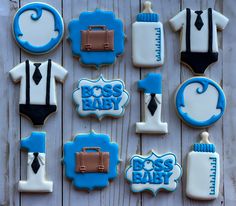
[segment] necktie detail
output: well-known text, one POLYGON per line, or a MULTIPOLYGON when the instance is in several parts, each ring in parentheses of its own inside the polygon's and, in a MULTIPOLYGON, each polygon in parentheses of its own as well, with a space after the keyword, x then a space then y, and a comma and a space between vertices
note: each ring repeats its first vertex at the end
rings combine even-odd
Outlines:
POLYGON ((42 63, 34 63, 35 69, 33 76, 33 79, 36 85, 38 85, 42 78, 42 76, 40 72, 39 68, 41 64, 42 63))
POLYGON ((196 11, 194 12, 198 15, 197 16, 195 23, 195 27, 200 31, 204 24, 202 20, 201 15, 203 12, 204 11, 196 11))
POLYGON ((40 164, 38 158, 38 154, 40 153, 36 152, 34 154, 33 152, 34 158, 32 162, 31 167, 34 173, 36 174, 38 171, 40 167, 40 164))
POLYGON ((151 93, 153 94, 151 94, 151 99, 148 105, 148 108, 152 116, 153 116, 157 108, 157 104, 155 98, 156 94, 151 93))

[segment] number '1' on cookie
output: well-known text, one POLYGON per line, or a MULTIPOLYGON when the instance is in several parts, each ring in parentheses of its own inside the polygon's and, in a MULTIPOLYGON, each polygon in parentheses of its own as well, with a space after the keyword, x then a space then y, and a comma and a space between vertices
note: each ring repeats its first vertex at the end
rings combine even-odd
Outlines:
POLYGON ((215 148, 214 144, 210 143, 208 139, 209 134, 207 132, 204 132, 200 134, 202 139, 200 143, 194 144, 193 149, 188 155, 187 162, 187 180, 186 193, 189 198, 194 199, 209 200, 217 198, 219 193, 220 170, 220 166, 219 153, 215 152, 215 148))
POLYGON ((138 67, 154 67, 162 65, 164 62, 164 37, 163 26, 159 19, 159 15, 153 12, 151 8, 151 2, 147 1, 144 4, 144 8, 143 12, 138 14, 136 20, 132 26, 132 52, 133 64, 138 67))

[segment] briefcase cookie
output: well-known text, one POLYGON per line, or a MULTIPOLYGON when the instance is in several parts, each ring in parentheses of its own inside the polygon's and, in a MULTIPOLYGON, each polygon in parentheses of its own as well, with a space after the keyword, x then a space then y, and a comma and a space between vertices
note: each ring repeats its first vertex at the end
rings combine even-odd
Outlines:
POLYGON ((124 53, 124 49, 125 35, 122 21, 119 19, 117 19, 112 11, 105 11, 97 9, 93 12, 82 12, 78 19, 74 19, 70 22, 68 27, 69 33, 69 38, 73 55, 80 58, 81 63, 86 66, 94 66, 98 68, 103 65, 108 65, 114 63, 117 57, 124 53))
POLYGON ((92 131, 91 133, 87 134, 80 134, 76 135, 73 141, 65 143, 64 148, 64 157, 63 161, 65 165, 65 174, 68 179, 72 180, 73 184, 76 188, 81 189, 92 190, 96 188, 103 188, 108 185, 110 180, 114 179, 118 175, 117 166, 120 162, 118 154, 118 144, 111 142, 110 137, 104 134, 98 134, 92 131))

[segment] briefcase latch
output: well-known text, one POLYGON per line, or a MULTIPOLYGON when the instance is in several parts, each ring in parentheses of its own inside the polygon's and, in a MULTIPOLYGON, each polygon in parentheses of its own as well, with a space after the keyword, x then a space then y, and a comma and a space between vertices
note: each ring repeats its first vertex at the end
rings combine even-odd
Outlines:
POLYGON ((86 166, 80 166, 79 170, 81 173, 85 173, 86 171, 86 166))

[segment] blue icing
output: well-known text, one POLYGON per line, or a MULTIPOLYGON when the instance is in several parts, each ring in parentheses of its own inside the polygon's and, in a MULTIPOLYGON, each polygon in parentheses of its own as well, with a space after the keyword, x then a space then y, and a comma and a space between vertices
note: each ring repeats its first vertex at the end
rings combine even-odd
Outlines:
POLYGON ((200 127, 207 127, 211 125, 221 118, 221 117, 224 113, 226 105, 226 101, 224 93, 220 86, 210 79, 209 78, 201 77, 193 77, 195 78, 191 78, 183 83, 177 92, 175 101, 176 107, 178 113, 184 121, 193 126, 200 127), (214 115, 209 119, 205 121, 197 121, 193 119, 186 113, 182 111, 181 107, 185 107, 184 98, 184 91, 186 87, 193 83, 199 83, 202 87, 197 88, 196 92, 199 94, 202 94, 207 91, 209 85, 213 86, 218 92, 219 96, 217 103, 216 108, 221 110, 220 114, 218 115, 214 115))
POLYGON ((62 18, 55 8, 49 5, 44 3, 34 2, 35 3, 31 3, 27 4, 18 10, 14 18, 13 25, 14 36, 18 44, 24 49, 32 53, 40 54, 41 53, 45 53, 53 49, 61 40, 63 36, 64 32, 64 24, 62 18), (19 19, 21 15, 25 12, 31 10, 32 10, 36 12, 36 14, 32 14, 31 17, 32 20, 36 21, 40 19, 42 15, 43 10, 45 10, 49 12, 54 16, 55 24, 55 29, 58 33, 57 37, 51 39, 51 41, 47 44, 43 46, 35 46, 30 44, 29 42, 21 40, 20 36, 23 36, 19 23, 19 19))
POLYGON ((118 175, 117 168, 118 163, 119 165, 118 148, 118 144, 111 142, 109 136, 102 134, 97 134, 92 132, 89 134, 80 134, 75 137, 73 142, 67 142, 64 146, 64 155, 65 173, 68 178, 72 180, 75 187, 82 189, 92 190, 96 188, 100 188, 105 187, 109 184, 109 180, 114 179, 118 175), (83 147, 100 147, 101 152, 109 152, 110 159, 109 164, 109 168, 108 173, 79 173, 75 171, 76 156, 76 152, 80 152, 83 147))
POLYGON ((206 144, 196 143, 198 144, 194 144, 193 148, 195 152, 207 152, 214 153, 215 151, 215 145, 213 144, 206 144))
POLYGON ((113 64, 117 56, 121 55, 124 51, 124 45, 125 35, 123 29, 123 24, 121 20, 115 18, 114 12, 108 11, 103 11, 98 9, 93 12, 81 12, 79 19, 75 19, 70 22, 68 27, 69 33, 69 40, 71 41, 71 45, 72 51, 74 56, 79 56, 82 64, 89 65, 93 65, 97 67, 106 64, 113 64), (108 30, 114 30, 114 51, 91 51, 89 52, 81 50, 81 30, 87 30, 90 25, 105 25, 108 30))
POLYGON ((159 20, 159 15, 155 13, 140 13, 139 15, 138 13, 136 20, 139 22, 158 22, 159 20))
POLYGON ((44 132, 32 132, 30 137, 24 138, 23 138, 20 143, 21 148, 24 149, 28 150, 28 152, 32 153, 34 152, 45 153, 45 143, 46 133, 44 132))
POLYGON ((138 87, 140 90, 144 90, 144 93, 148 93, 161 94, 162 92, 162 79, 161 74, 152 73, 148 73, 146 77, 144 78, 146 79, 140 80, 138 82, 138 87))

